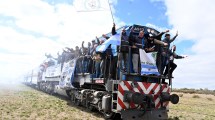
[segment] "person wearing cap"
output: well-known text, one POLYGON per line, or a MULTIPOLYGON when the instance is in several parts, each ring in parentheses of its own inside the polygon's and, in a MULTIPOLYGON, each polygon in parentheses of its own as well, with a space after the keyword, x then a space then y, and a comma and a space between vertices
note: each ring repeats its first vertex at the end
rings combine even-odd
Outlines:
POLYGON ((144 49, 146 52, 153 52, 155 49, 155 45, 161 45, 166 46, 169 44, 158 40, 154 38, 152 34, 145 34, 145 38, 147 38, 145 42, 144 49))
POLYGON ((139 67, 139 49, 141 49, 139 48, 144 49, 144 45, 145 39, 144 34, 144 30, 142 30, 140 31, 138 36, 136 36, 134 35, 134 31, 132 27, 129 37, 129 43, 131 47, 132 56, 132 60, 133 68, 134 73, 139 73, 138 69, 139 67))
POLYGON ((177 31, 175 36, 171 39, 170 38, 170 34, 165 34, 165 38, 163 39, 163 43, 164 42, 168 43, 168 46, 164 47, 164 48, 168 50, 170 46, 170 42, 171 43, 175 40, 178 35, 178 31, 177 31))
POLYGON ((167 59, 165 56, 165 53, 166 55, 168 51, 171 43, 175 40, 178 35, 178 31, 177 31, 175 36, 171 39, 170 36, 170 34, 165 34, 165 38, 163 39, 163 43, 164 42, 168 43, 168 45, 164 47, 162 47, 161 52, 162 52, 161 55, 161 68, 160 73, 163 74, 163 73, 167 59))

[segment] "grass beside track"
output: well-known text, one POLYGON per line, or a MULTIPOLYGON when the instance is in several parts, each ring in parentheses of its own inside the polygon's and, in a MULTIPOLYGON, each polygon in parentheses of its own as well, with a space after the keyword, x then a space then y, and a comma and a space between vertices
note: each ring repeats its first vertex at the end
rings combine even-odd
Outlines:
MULTIPOLYGON (((83 107, 79 107, 71 105, 69 100, 65 98, 56 96, 52 96, 48 94, 36 90, 21 84, 9 84, 5 85, 0 83, 0 120, 102 120, 104 119, 102 115, 98 113, 94 112, 90 112, 90 111, 83 107)), ((182 93, 177 93, 180 97, 180 102, 175 105, 170 104, 169 119, 172 120, 215 120, 215 95, 196 94, 182 93)))
POLYGON ((99 114, 95 112, 91 112, 82 107, 78 108, 75 106, 70 105, 70 103, 68 99, 60 97, 48 95, 48 94, 36 90, 21 84, 17 85, 11 85, 3 86, 5 85, 0 85, 0 120, 103 120, 102 115, 99 114))
POLYGON ((215 96, 213 95, 199 94, 181 93, 175 93, 178 94, 180 97, 180 102, 177 104, 176 105, 170 104, 170 108, 169 115, 170 119, 177 120, 215 120, 215 96))

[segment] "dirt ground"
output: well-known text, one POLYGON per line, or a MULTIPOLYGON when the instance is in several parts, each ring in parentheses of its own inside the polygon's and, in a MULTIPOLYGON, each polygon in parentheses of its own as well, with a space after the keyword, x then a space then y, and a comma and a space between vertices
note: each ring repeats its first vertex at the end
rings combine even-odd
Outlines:
MULTIPOLYGON (((61 97, 56 96, 52 96, 42 92, 36 90, 21 84, 10 84, 4 85, 0 84, 0 120, 102 120, 104 119, 102 115, 98 113, 89 111, 84 108, 71 105, 68 99, 61 97)), ((175 105, 170 104, 170 108, 169 115, 170 120, 215 120, 215 96, 211 95, 197 94, 192 94, 176 93, 180 96, 180 100, 179 104, 175 105)))

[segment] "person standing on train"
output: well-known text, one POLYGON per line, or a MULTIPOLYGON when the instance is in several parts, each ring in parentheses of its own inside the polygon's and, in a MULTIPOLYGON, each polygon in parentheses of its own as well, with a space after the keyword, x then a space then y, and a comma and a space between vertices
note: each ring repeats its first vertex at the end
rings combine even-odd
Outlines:
POLYGON ((175 40, 178 35, 178 31, 177 31, 175 36, 171 39, 170 34, 165 34, 165 39, 164 37, 163 42, 168 43, 168 45, 164 47, 163 46, 161 53, 162 51, 161 55, 162 53, 161 58, 161 70, 160 71, 162 75, 165 67, 165 65, 167 60, 165 56, 166 52, 171 48, 169 48, 171 43, 175 40))
POLYGON ((129 46, 129 38, 126 32, 125 28, 123 28, 121 34, 121 39, 120 54, 120 63, 119 64, 121 69, 125 72, 127 71, 128 58, 129 46))
MULTIPOLYGON (((174 70, 175 70, 177 66, 174 62, 174 59, 180 59, 188 57, 186 56, 182 56, 178 55, 175 53, 176 49, 176 47, 174 44, 171 49, 167 51, 165 55, 164 55, 167 60, 165 65, 165 69, 164 76, 167 76, 168 73, 168 77, 172 78, 173 77, 172 74, 174 70)), ((163 78, 162 83, 165 83, 165 79, 164 80, 163 78)))
POLYGON ((140 31, 138 36, 135 36, 134 34, 133 27, 129 36, 129 43, 131 47, 132 56, 132 60, 133 68, 134 73, 139 73, 139 51, 140 47, 142 50, 144 47, 145 38, 144 35, 144 30, 142 30, 140 31))
POLYGON ((163 42, 156 39, 150 34, 146 34, 145 37, 146 38, 147 38, 145 42, 144 49, 146 52, 154 52, 155 50, 155 46, 157 45, 168 46, 168 43, 163 42))

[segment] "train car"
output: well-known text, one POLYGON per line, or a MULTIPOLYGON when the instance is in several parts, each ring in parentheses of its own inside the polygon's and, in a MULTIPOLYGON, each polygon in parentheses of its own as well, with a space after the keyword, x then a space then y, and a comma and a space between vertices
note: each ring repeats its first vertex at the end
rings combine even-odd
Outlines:
POLYGON ((24 83, 25 83, 30 86, 35 87, 37 86, 38 80, 37 82, 38 76, 38 68, 35 68, 33 69, 27 73, 24 77, 24 83))
POLYGON ((123 46, 120 44, 121 40, 120 35, 121 30, 125 29, 128 36, 131 31, 137 36, 141 30, 144 30, 145 34, 151 34, 155 36, 159 34, 159 31, 149 27, 137 25, 123 27, 117 30, 117 34, 108 39, 101 45, 97 47, 97 54, 101 54, 103 64, 101 76, 99 78, 96 74, 95 61, 89 56, 80 56, 63 63, 64 64, 57 64, 51 60, 47 61, 53 63, 49 66, 45 63, 41 64, 39 68, 37 84, 38 88, 49 93, 55 93, 64 94, 71 98, 72 103, 83 106, 91 110, 97 110, 103 113, 105 118, 111 119, 117 114, 119 114, 123 120, 144 120, 142 119, 151 120, 168 119, 169 103, 177 104, 179 100, 178 94, 171 94, 171 90, 172 78, 160 75, 156 68, 160 69, 160 50, 161 46, 157 45, 155 49, 157 52, 147 53, 144 50, 140 49, 140 59, 138 59, 139 65, 140 65, 138 73, 133 73, 132 69, 131 58, 132 55, 130 46, 123 46), (128 55, 126 71, 123 71, 120 66, 123 61, 119 56, 122 54, 121 47, 128 49, 127 55, 128 55), (169 83, 161 83, 162 79, 166 79, 169 83), (143 67, 147 65, 147 68, 143 67))

